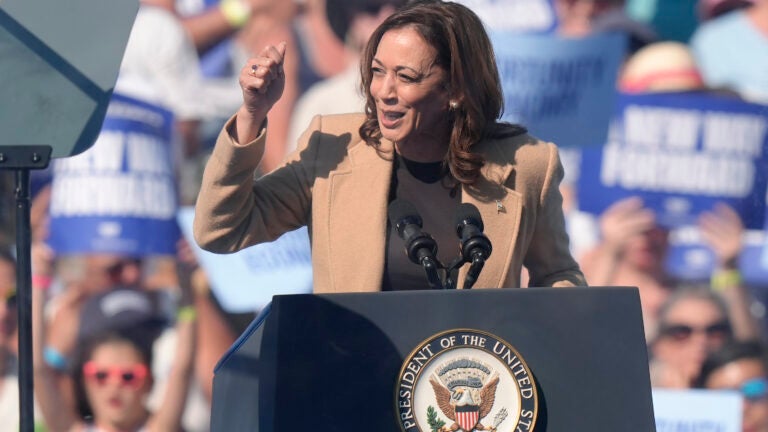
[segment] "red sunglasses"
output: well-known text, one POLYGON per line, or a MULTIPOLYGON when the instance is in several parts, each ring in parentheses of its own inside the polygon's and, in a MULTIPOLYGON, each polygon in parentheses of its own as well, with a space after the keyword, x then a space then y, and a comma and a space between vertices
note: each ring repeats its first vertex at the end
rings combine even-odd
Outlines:
POLYGON ((120 385, 124 385, 136 389, 142 386, 148 374, 148 370, 146 366, 142 364, 137 364, 129 367, 107 366, 101 366, 92 361, 88 361, 83 367, 83 372, 86 378, 91 379, 99 385, 105 385, 109 379, 117 380, 120 385))

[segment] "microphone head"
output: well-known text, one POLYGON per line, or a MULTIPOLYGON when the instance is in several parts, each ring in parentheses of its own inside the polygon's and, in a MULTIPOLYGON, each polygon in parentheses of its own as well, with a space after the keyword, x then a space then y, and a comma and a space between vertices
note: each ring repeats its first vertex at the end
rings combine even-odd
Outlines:
POLYGON ((388 208, 388 215, 390 223, 395 227, 400 237, 403 238, 404 234, 405 226, 411 224, 416 224, 420 229, 423 225, 423 222, 416 209, 410 202, 400 199, 395 199, 390 204, 388 208))
POLYGON ((456 227, 457 236, 461 237, 462 235, 463 228, 468 225, 475 225, 481 232, 484 230, 484 226, 481 215, 477 207, 470 203, 461 203, 457 209, 454 218, 454 223, 456 227))

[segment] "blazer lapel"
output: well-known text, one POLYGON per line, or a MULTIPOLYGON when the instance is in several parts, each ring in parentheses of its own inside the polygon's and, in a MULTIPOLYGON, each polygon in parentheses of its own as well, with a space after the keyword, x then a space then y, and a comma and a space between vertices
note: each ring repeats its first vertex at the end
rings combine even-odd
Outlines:
MULTIPOLYGON (((392 165, 391 161, 382 158, 375 150, 361 141, 349 150, 350 169, 334 172, 330 178, 330 192, 327 205, 329 212, 329 246, 331 275, 333 290, 337 292, 373 292, 381 290, 386 249, 387 207, 392 165)), ((392 148, 390 143, 382 141, 382 150, 387 151, 392 148)))
MULTIPOLYGON (((478 288, 503 287, 511 269, 512 259, 520 226, 522 210, 522 198, 520 193, 505 186, 507 181, 513 173, 514 166, 510 164, 503 166, 496 165, 489 162, 483 169, 483 180, 494 186, 482 188, 493 192, 486 196, 481 196, 466 186, 462 188, 462 202, 474 204, 480 212, 484 225, 484 232, 491 242, 492 246, 492 252, 474 286, 478 288)), ((459 271, 457 284, 459 288, 463 288, 464 279, 470 266, 466 263, 459 271)))

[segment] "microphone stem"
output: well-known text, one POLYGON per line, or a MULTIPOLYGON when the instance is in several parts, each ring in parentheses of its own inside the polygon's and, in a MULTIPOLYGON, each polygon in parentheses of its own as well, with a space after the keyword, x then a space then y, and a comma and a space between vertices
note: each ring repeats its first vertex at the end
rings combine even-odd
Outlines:
POLYGON ((472 259, 469 269, 466 276, 463 288, 465 289, 469 289, 473 286, 477 279, 483 267, 485 262, 485 258, 482 253, 474 253, 472 259))
POLYGON ((432 289, 444 289, 438 273, 438 266, 434 259, 430 257, 424 257, 421 259, 421 263, 425 271, 427 277, 428 283, 432 289))
POLYGON ((445 289, 456 289, 456 279, 454 276, 457 272, 459 267, 464 264, 463 257, 460 256, 452 261, 449 266, 445 270, 445 289))

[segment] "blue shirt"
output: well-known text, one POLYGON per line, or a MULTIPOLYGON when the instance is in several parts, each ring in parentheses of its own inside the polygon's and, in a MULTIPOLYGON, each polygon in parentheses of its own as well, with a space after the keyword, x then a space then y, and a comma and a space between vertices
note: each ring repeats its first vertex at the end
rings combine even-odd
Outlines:
POLYGON ((742 9, 705 23, 694 33, 690 44, 706 84, 711 87, 726 87, 738 92, 746 99, 759 103, 768 104, 768 37, 760 32, 753 24, 742 9))

